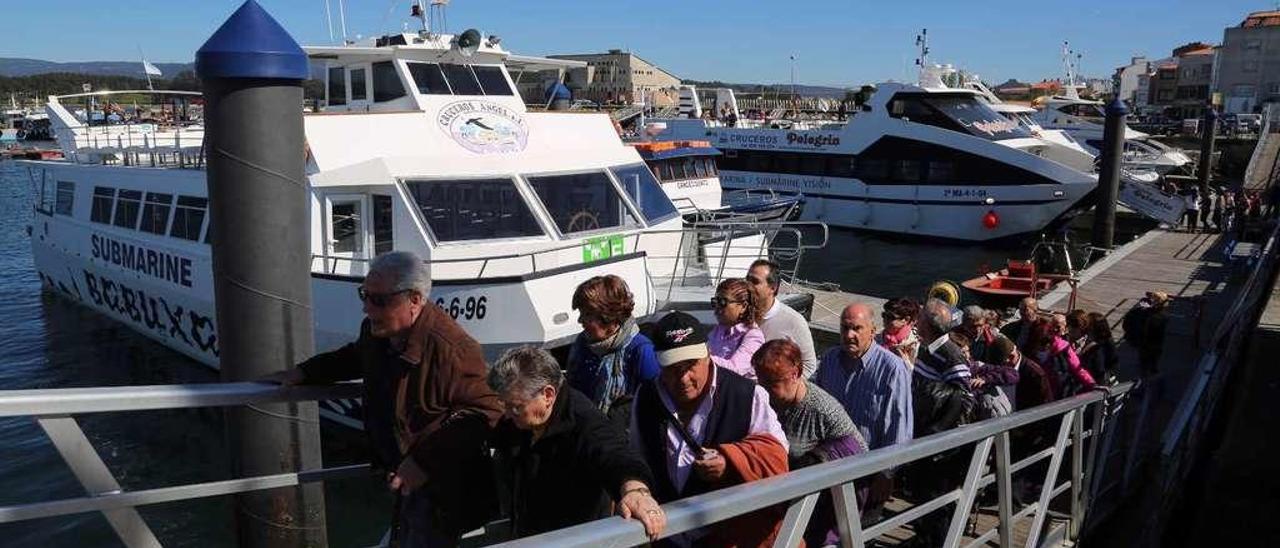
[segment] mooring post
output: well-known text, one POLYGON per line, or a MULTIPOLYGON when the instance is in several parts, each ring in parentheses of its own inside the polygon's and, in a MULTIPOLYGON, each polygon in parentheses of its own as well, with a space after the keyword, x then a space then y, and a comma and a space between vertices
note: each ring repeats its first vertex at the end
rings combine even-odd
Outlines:
POLYGON ((1212 175, 1213 157, 1216 141, 1216 126, 1217 114, 1211 103, 1206 105, 1202 123, 1200 155, 1197 168, 1199 196, 1203 197, 1207 195, 1212 175))
MULTIPOLYGON (((301 84, 308 76, 308 58, 291 36, 255 0, 247 0, 197 51, 196 66, 205 98, 207 174, 211 222, 212 260, 222 380, 249 381, 292 366, 313 353, 308 202, 306 187, 301 84)), ((290 404, 263 404, 227 410, 227 433, 236 478, 321 468, 318 410, 314 402, 290 404)), ((236 497, 237 536, 240 547, 326 546, 323 485, 309 484, 247 493, 236 497)))
POLYGON ((1097 195, 1097 203, 1092 234, 1092 246, 1096 249, 1113 249, 1116 208, 1116 201, 1119 193, 1120 173, 1123 157, 1128 107, 1117 97, 1107 105, 1097 195))

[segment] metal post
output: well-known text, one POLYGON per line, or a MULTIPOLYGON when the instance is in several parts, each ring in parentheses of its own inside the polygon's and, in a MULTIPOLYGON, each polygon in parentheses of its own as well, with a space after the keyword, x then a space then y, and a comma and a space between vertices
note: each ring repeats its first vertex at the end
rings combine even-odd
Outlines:
MULTIPOLYGON (((291 37, 255 0, 247 0, 197 51, 196 68, 204 87, 209 158, 207 172, 213 247, 212 256, 222 379, 226 381, 248 381, 287 368, 313 354, 313 343, 308 232, 301 230, 308 222, 300 83, 308 77, 308 57, 291 37)), ((233 452, 233 473, 235 477, 266 475, 320 468, 318 408, 314 402, 250 406, 228 411, 227 435, 233 452)), ((327 545, 322 485, 283 487, 237 496, 237 541, 243 547, 327 545)))
POLYGON ((1000 547, 1013 547, 1013 513, 1012 480, 1009 431, 998 433, 995 439, 995 447, 996 479, 999 523, 997 524, 1000 547))
POLYGON ((1107 107, 1097 193, 1097 203, 1092 234, 1092 246, 1096 249, 1109 249, 1113 248, 1116 204, 1120 181, 1120 169, 1122 165, 1128 109, 1117 96, 1107 107))
POLYGON ((1198 183, 1200 196, 1205 196, 1209 190, 1209 185, 1211 177, 1213 164, 1213 157, 1216 141, 1216 123, 1217 115, 1212 105, 1207 103, 1202 123, 1200 156, 1198 163, 1198 183))
POLYGON ((1072 422, 1071 471, 1071 514, 1067 536, 1070 540, 1074 540, 1078 538, 1085 511, 1084 502, 1085 490, 1083 461, 1084 455, 1084 442, 1083 429, 1085 408, 1081 408, 1076 414, 1072 422))

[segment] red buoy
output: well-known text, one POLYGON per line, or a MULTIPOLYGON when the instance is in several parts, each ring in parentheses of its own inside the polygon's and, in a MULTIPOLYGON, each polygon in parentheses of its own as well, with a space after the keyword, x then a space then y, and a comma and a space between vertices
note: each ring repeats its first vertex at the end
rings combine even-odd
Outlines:
POLYGON ((997 213, 993 210, 989 210, 982 218, 982 223, 985 228, 991 230, 997 228, 1000 223, 1000 219, 997 213))

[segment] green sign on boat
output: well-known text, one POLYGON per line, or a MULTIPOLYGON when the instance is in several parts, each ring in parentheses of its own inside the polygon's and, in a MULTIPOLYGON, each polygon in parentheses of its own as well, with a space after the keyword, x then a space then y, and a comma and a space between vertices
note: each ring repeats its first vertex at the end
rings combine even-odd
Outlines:
POLYGON ((585 239, 583 245, 583 262, 592 262, 610 258, 616 256, 622 255, 624 250, 624 237, 621 235, 611 235, 585 239))

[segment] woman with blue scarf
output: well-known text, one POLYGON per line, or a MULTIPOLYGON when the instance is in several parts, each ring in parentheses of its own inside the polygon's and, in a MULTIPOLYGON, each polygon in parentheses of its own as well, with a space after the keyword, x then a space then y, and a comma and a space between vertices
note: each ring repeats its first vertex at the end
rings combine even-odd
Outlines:
POLYGON ((640 384, 657 376, 660 369, 650 339, 640 333, 635 319, 631 317, 634 307, 634 300, 624 280, 614 275, 594 277, 579 285, 573 296, 572 307, 579 312, 578 320, 583 329, 570 348, 567 367, 569 384, 589 397, 597 407, 612 423, 625 430, 629 424, 631 400, 640 384))

